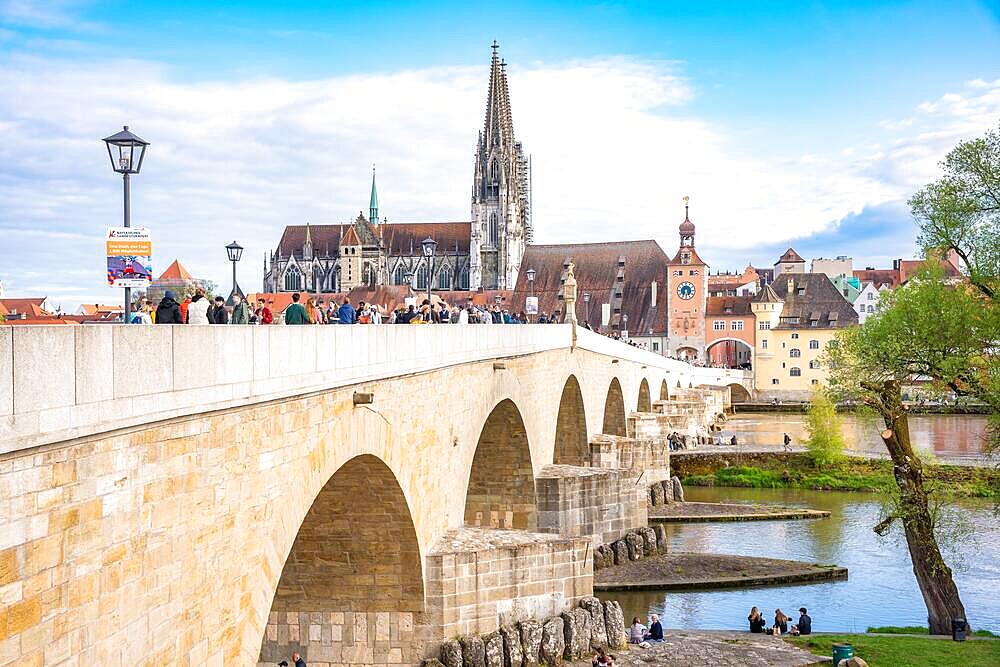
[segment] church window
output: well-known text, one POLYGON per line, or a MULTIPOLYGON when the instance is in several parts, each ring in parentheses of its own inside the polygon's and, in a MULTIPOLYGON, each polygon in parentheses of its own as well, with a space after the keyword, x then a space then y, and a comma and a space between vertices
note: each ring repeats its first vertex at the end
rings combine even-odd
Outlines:
POLYGON ((442 268, 437 277, 438 289, 447 290, 451 290, 452 274, 448 267, 442 267, 442 268))
POLYGON ((300 291, 302 288, 302 273, 296 265, 292 265, 285 273, 284 286, 285 291, 300 291))
POLYGON ((339 266, 334 269, 331 279, 330 284, 330 290, 336 292, 340 290, 340 279, 341 271, 339 266))
POLYGON ((405 281, 405 273, 404 268, 400 263, 395 270, 394 275, 393 283, 397 285, 402 285, 405 281))
POLYGON ((498 246, 499 235, 497 214, 494 212, 490 214, 488 236, 488 244, 494 247, 498 246))
POLYGON ((463 267, 460 273, 459 278, 459 283, 460 289, 464 290, 468 290, 470 288, 469 271, 468 267, 463 267))
POLYGON ((369 287, 375 287, 375 272, 371 265, 371 264, 366 263, 363 268, 362 275, 362 280, 363 284, 369 287))
POLYGON ((429 272, 426 265, 421 265, 416 272, 416 289, 427 289, 428 285, 429 272))

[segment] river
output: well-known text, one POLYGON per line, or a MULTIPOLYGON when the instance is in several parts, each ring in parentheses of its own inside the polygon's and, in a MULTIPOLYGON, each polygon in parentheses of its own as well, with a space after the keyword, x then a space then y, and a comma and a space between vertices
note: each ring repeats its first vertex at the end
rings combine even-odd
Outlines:
MULTIPOLYGON (((926 415, 910 415, 909 420, 911 439, 916 447, 932 451, 937 455, 955 458, 975 458, 981 455, 987 419, 985 415, 956 414, 930 414, 926 415)), ((746 412, 731 415, 722 434, 726 442, 734 433, 742 445, 750 447, 781 445, 783 433, 788 433, 796 444, 801 444, 807 437, 805 426, 806 415, 799 413, 746 412)), ((848 449, 860 452, 885 452, 879 433, 884 426, 876 419, 847 413, 842 415, 843 432, 848 449)))
MULTIPOLYGON (((913 575, 905 543, 898 525, 886 539, 876 536, 871 528, 879 519, 880 505, 878 498, 869 494, 815 491, 692 487, 685 492, 687 500, 714 502, 748 502, 799 506, 832 511, 829 519, 727 523, 667 524, 671 550, 781 558, 847 566, 850 577, 844 581, 753 589, 694 592, 618 592, 606 594, 621 601, 628 623, 632 617, 658 613, 665 627, 685 627, 703 629, 738 629, 746 627, 746 617, 752 605, 761 608, 770 623, 777 607, 790 616, 801 606, 808 607, 815 631, 864 632, 869 625, 926 625, 926 610, 913 575)), ((956 581, 972 627, 1000 632, 1000 521, 993 514, 991 501, 961 500, 958 506, 975 531, 971 541, 962 542, 944 557, 956 572, 956 581)))

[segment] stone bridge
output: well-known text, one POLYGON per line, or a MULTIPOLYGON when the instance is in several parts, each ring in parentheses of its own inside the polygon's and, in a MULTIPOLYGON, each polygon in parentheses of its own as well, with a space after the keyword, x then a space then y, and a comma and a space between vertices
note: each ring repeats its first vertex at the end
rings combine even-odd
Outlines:
POLYGON ((414 664, 454 635, 492 631, 505 620, 557 613, 592 590, 592 548, 646 522, 645 485, 669 476, 664 429, 698 431, 724 406, 727 384, 748 385, 744 373, 689 366, 568 325, 514 326, 201 327, 163 326, 0 327, 0 665, 271 665, 298 649, 311 665, 414 664))

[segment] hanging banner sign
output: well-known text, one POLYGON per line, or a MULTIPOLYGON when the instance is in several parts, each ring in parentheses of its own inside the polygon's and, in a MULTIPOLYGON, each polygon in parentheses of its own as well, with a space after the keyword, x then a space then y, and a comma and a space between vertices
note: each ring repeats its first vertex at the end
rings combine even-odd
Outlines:
POLYGON ((538 296, 527 296, 525 303, 525 314, 530 315, 538 315, 538 296))
POLYGON ((152 282, 151 244, 150 231, 145 227, 114 227, 108 229, 106 237, 107 275, 108 284, 113 287, 146 288, 152 282))

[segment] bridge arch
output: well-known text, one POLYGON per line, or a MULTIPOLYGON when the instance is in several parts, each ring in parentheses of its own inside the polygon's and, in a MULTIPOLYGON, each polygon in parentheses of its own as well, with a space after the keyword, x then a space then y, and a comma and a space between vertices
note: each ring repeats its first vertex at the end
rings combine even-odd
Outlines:
POLYGON ((652 409, 649 384, 646 378, 642 378, 640 384, 637 405, 637 411, 642 412, 651 412, 652 409))
POLYGON ((341 632, 331 614, 352 614, 357 617, 384 612, 393 612, 394 619, 406 614, 416 626, 423 623, 424 589, 421 552, 409 506, 394 473, 380 458, 370 454, 361 454, 346 461, 321 488, 305 514, 284 564, 272 599, 267 631, 261 646, 260 661, 275 663, 297 649, 309 660, 304 633, 316 632, 310 626, 316 625, 322 634, 341 632))
POLYGON ((564 385, 561 396, 557 416, 553 459, 553 463, 580 466, 590 465, 590 452, 584 402, 580 384, 575 375, 570 375, 564 385))
POLYGON ((617 377, 611 379, 605 402, 602 432, 605 434, 621 436, 626 436, 626 419, 624 399, 621 385, 617 377))
POLYGON ((744 340, 734 337, 724 337, 713 341, 706 347, 706 358, 714 367, 737 368, 748 368, 752 366, 753 360, 753 347, 744 340))
POLYGON ((742 384, 733 382, 729 384, 731 392, 731 403, 735 404, 746 403, 751 403, 752 397, 750 393, 742 384))
POLYGON ((466 525, 533 530, 537 527, 537 510, 532 462, 526 428, 520 412, 512 400, 506 399, 496 405, 486 419, 478 440, 472 464, 466 496, 464 515, 466 525))
POLYGON ((664 401, 669 399, 669 390, 667 382, 665 378, 661 383, 660 387, 659 396, 659 400, 664 401))

